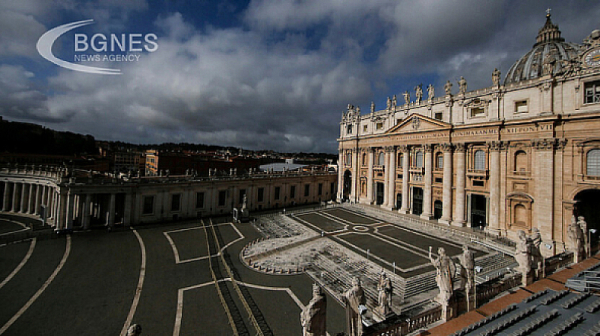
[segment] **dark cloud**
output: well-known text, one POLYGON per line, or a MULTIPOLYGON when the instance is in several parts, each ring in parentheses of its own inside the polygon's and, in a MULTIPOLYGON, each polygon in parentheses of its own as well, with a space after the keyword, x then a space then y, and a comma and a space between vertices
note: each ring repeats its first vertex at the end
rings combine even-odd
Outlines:
MULTIPOLYGON (((139 62, 119 65, 124 75, 116 76, 93 75, 58 69, 57 74, 41 78, 25 66, 3 65, 0 57, 0 113, 17 119, 55 121, 49 126, 94 135, 98 138, 145 143, 168 141, 202 142, 258 149, 266 148, 284 151, 335 151, 341 113, 347 103, 361 104, 365 113, 371 100, 380 101, 430 77, 439 91, 447 79, 454 81, 464 75, 471 90, 491 85, 491 73, 496 66, 505 72, 512 63, 530 49, 538 30, 544 23, 546 6, 554 7, 552 19, 559 24, 567 41, 578 42, 597 26, 600 6, 592 1, 553 1, 544 3, 513 1, 357 1, 328 1, 260 0, 251 2, 243 15, 244 26, 232 28, 212 26, 195 27, 185 14, 165 13, 157 17, 148 17, 159 36, 159 50, 143 54, 139 62)), ((148 8, 148 2, 111 1, 107 2, 87 1, 79 8, 64 0, 62 10, 97 16, 110 27, 127 26, 127 18, 148 8)), ((32 23, 33 29, 15 37, 1 33, 0 55, 31 55, 30 45, 45 25, 32 23)), ((52 11, 50 4, 36 11, 25 4, 9 8, 20 15, 22 20, 39 21, 41 15, 52 11)), ((17 29, 22 23, 6 21, 12 30, 17 29)))

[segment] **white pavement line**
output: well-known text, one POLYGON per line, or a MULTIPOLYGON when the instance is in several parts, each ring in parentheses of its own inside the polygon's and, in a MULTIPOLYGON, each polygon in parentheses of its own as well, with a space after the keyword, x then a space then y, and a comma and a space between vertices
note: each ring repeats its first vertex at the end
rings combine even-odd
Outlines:
POLYGON ((0 282, 0 288, 1 288, 13 278, 27 262, 32 254, 36 244, 36 238, 33 238, 30 245, 29 249, 27 253, 21 262, 13 271, 10 275, 9 274, 1 284, 0 282))
POLYGON ((54 279, 60 271, 66 262, 71 250, 71 239, 70 235, 67 235, 66 249, 62 259, 58 266, 51 275, 42 286, 29 300, 0 330, 0 335, 4 333, 19 317, 23 315, 26 311, 37 299, 45 290, 54 279))
POLYGON ((133 232, 138 240, 140 245, 142 258, 139 279, 138 284, 136 289, 136 293, 126 321, 120 335, 125 336, 130 325, 133 319, 141 294, 145 276, 146 260, 146 252, 144 243, 141 237, 136 230, 132 228, 133 232))
MULTIPOLYGON (((209 282, 178 289, 178 296, 177 309, 175 323, 174 327, 173 336, 179 336, 180 332, 182 319, 183 309, 183 298, 184 292, 188 290, 200 288, 210 285, 214 285, 213 281, 209 282)), ((229 278, 224 278, 226 279, 221 279, 216 282, 220 282, 230 280, 229 278)))
POLYGON ((375 223, 366 224, 364 223, 355 223, 355 225, 373 225, 381 223, 386 223, 382 219, 367 215, 360 214, 360 213, 345 209, 335 208, 331 208, 333 209, 326 209, 322 211, 325 212, 332 216, 338 217, 334 215, 329 213, 328 212, 332 212, 328 210, 334 210, 338 209, 350 214, 365 218, 375 222, 375 223))
MULTIPOLYGON (((182 320, 183 308, 183 297, 185 291, 190 290, 201 288, 207 286, 214 285, 213 281, 178 289, 178 295, 177 310, 173 334, 173 336, 179 336, 180 334, 182 320)), ((248 287, 253 288, 264 290, 277 291, 285 291, 295 302, 302 311, 305 307, 291 289, 282 287, 270 287, 246 283, 239 281, 235 281, 240 285, 248 287)), ((216 282, 231 281, 231 278, 222 278, 216 282)))
POLYGON ((0 236, 9 235, 15 233, 26 231, 30 230, 31 229, 24 224, 13 220, 3 219, 1 220, 3 221, 12 223, 17 224, 22 227, 24 228, 22 229, 21 229, 4 233, 0 234, 0 236))
POLYGON ((283 291, 287 292, 289 296, 293 299, 300 309, 303 310, 305 307, 295 294, 293 292, 291 289, 283 287, 270 287, 252 284, 247 283, 239 281, 236 280, 237 283, 243 285, 247 287, 265 290, 278 291, 283 291))
POLYGON ((219 252, 210 256, 205 256, 188 259, 182 260, 180 259, 177 247, 173 240, 172 240, 168 234, 173 232, 177 232, 195 229, 202 229, 202 227, 177 230, 173 231, 163 232, 170 244, 172 248, 175 258, 176 264, 180 264, 203 260, 214 257, 218 257, 224 250, 233 244, 239 241, 244 239, 245 237, 238 229, 233 223, 222 223, 220 224, 216 224, 213 226, 231 225, 236 232, 239 236, 238 238, 228 243, 228 244, 221 248, 219 252))
POLYGON ((168 232, 163 232, 163 233, 171 246, 174 254, 175 259, 175 263, 179 265, 180 261, 178 250, 174 242, 170 236, 169 233, 174 231, 170 231, 168 232))

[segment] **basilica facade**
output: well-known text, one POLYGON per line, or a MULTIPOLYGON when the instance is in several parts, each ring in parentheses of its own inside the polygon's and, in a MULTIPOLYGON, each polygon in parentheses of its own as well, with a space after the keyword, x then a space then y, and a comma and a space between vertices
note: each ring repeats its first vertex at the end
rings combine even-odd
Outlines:
MULTIPOLYGON (((565 42, 557 25, 553 24, 548 14, 531 51, 515 62, 502 80, 499 70, 494 70, 491 75, 491 86, 474 91, 467 91, 467 81, 462 77, 455 86, 448 80, 441 95, 436 95, 433 86, 415 87, 414 91, 403 93, 402 102, 396 96, 389 98, 385 109, 376 111, 373 103, 370 112, 362 115, 359 108, 349 105, 342 118, 339 141, 338 200, 375 205, 391 211, 415 215, 447 225, 480 228, 490 233, 515 239, 519 229, 529 232, 536 227, 541 231, 545 255, 561 253, 570 247, 567 229, 572 217, 584 216, 589 228, 600 230, 600 30, 595 30, 580 43, 565 42)), ((597 239, 591 229, 592 241, 597 239)))

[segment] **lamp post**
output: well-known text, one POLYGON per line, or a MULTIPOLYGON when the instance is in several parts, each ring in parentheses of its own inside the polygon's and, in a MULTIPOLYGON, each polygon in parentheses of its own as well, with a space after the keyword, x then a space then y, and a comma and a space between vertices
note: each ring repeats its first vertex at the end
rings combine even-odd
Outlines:
POLYGON ((588 258, 591 257, 592 253, 591 248, 591 238, 592 234, 595 234, 597 230, 595 229, 589 229, 588 232, 588 258))
MULTIPOLYGON (((474 309, 476 309, 477 305, 477 286, 476 275, 473 282, 474 290, 474 300, 473 298, 474 309)), ((475 266, 475 271, 476 273, 480 273, 481 272, 483 268, 480 266, 475 266)), ((468 310, 470 310, 469 308, 468 310)), ((469 303, 469 300, 468 301, 469 303)))

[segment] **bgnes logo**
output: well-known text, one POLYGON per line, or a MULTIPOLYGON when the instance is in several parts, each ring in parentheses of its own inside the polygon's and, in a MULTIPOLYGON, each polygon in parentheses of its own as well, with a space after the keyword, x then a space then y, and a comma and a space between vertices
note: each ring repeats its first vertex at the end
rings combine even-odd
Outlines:
MULTIPOLYGON (((88 34, 75 34, 75 52, 88 52, 90 49, 98 53, 108 53, 122 52, 118 54, 76 54, 73 61, 86 62, 92 61, 97 62, 127 62, 139 60, 140 55, 131 53, 146 51, 153 52, 158 49, 157 38, 156 34, 111 34, 107 37, 105 34, 97 33, 88 38, 88 34)), ((119 69, 95 67, 69 62, 61 59, 55 56, 52 52, 52 48, 55 41, 64 34, 74 29, 94 23, 93 19, 74 22, 59 26, 48 31, 41 36, 38 41, 36 47, 40 55, 49 61, 62 67, 76 71, 98 74, 119 75, 122 71, 119 69)))

